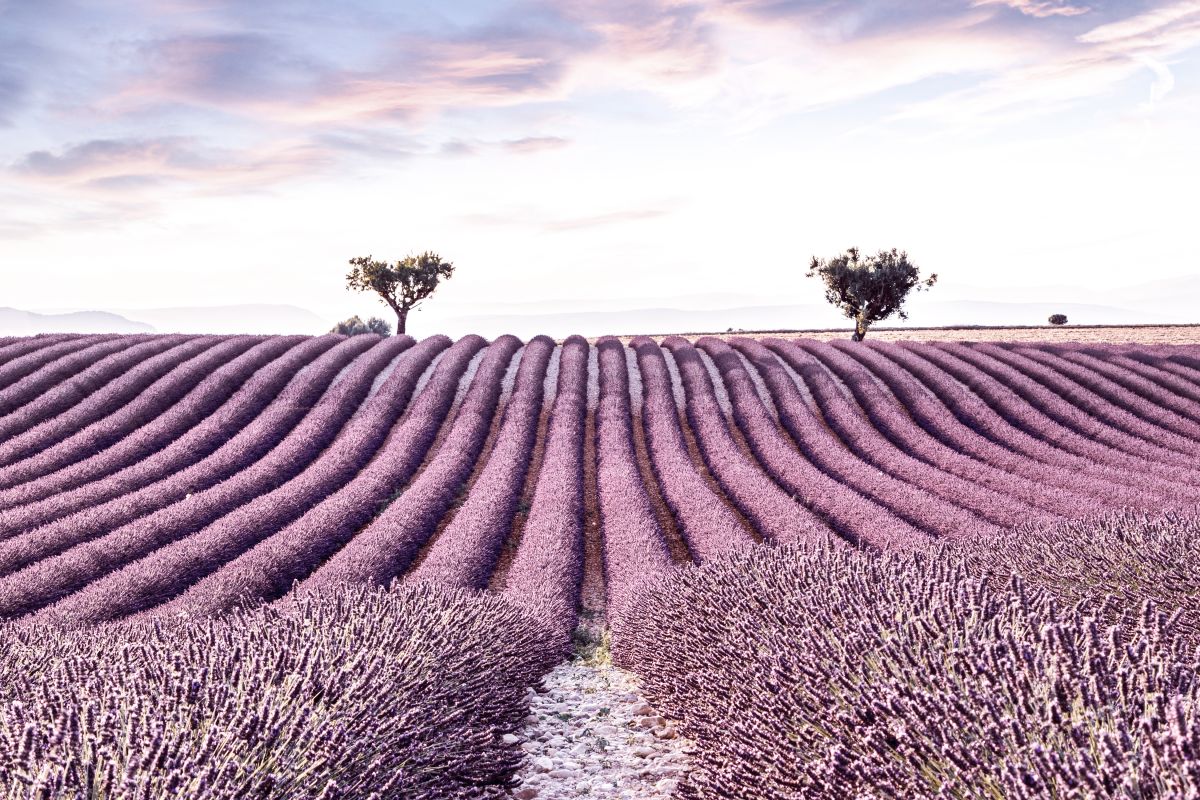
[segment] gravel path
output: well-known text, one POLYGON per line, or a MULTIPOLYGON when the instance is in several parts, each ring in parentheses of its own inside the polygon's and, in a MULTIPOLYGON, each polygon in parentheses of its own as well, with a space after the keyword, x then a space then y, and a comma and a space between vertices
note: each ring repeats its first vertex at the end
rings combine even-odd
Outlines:
POLYGON ((520 782, 511 795, 519 800, 550 800, 560 798, 621 798, 629 800, 654 800, 671 796, 688 765, 690 742, 678 735, 673 724, 660 716, 643 700, 636 676, 605 663, 576 661, 561 665, 546 676, 540 692, 530 691, 531 710, 520 746, 527 752, 526 761, 517 776, 520 782))

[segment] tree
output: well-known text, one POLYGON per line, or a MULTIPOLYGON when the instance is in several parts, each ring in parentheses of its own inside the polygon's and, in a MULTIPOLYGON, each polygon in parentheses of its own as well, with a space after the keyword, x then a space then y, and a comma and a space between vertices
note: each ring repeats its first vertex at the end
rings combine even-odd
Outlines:
POLYGON ((370 317, 364 322, 359 316, 355 315, 338 323, 331 329, 330 333, 345 335, 356 335, 373 333, 385 337, 391 335, 391 327, 388 322, 378 317, 370 317))
POLYGON ((409 255, 390 266, 387 262, 374 261, 371 256, 353 258, 348 261, 353 268, 346 276, 347 288, 351 290, 375 292, 397 315, 396 333, 405 334, 408 314, 435 291, 441 280, 451 278, 454 270, 452 263, 443 261, 438 254, 428 251, 418 256, 409 255))
POLYGON ((937 274, 931 274, 927 280, 921 280, 918 267, 910 262, 906 253, 894 248, 890 251, 882 250, 873 256, 862 257, 858 248, 851 247, 844 253, 826 261, 813 256, 806 277, 818 277, 824 282, 826 300, 841 310, 846 317, 856 321, 854 341, 863 341, 870 324, 897 313, 901 319, 907 319, 907 314, 901 308, 910 290, 924 291, 936 284, 937 274))
POLYGON ((1067 324, 1068 320, 1067 316, 1061 313, 1057 313, 1050 316, 1048 320, 1050 324, 1058 326, 1067 324))

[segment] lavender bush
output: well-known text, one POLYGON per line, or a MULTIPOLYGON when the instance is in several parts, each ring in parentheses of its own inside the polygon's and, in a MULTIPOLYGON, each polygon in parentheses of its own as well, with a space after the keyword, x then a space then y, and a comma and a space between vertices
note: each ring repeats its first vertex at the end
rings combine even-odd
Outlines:
POLYGON ((911 798, 1183 798, 1200 794, 1200 654, 1194 637, 1200 568, 1200 522, 1123 517, 1042 532, 1028 531, 992 542, 879 555, 824 546, 761 548, 683 571, 638 595, 636 620, 616 631, 613 647, 618 662, 638 672, 654 705, 683 721, 683 732, 698 739, 697 765, 678 793, 691 798, 753 797, 768 800, 814 797, 911 798))
POLYGON ((0 798, 7 800, 134 800, 183 797, 193 800, 273 800, 389 798, 412 800, 477 800, 503 797, 523 754, 501 738, 519 729, 528 710, 525 689, 562 656, 551 637, 512 605, 493 597, 418 585, 389 592, 348 587, 251 612, 239 611, 221 619, 120 624, 73 631, 0 622, 0 798))

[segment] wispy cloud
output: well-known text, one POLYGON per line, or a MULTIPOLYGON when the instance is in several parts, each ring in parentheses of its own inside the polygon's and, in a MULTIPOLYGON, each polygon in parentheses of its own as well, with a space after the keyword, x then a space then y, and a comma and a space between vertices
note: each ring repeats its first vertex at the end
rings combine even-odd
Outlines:
POLYGON ((1077 16, 1088 13, 1091 9, 1087 6, 1079 6, 1066 2, 1061 2, 1054 0, 975 0, 974 6, 1002 5, 1014 9, 1028 16, 1039 18, 1077 16))
POLYGON ((1090 44, 1109 45, 1160 41, 1176 33, 1193 29, 1200 24, 1200 3, 1196 0, 1186 0, 1158 8, 1120 20, 1093 28, 1078 37, 1079 41, 1090 44))
POLYGON ((201 147, 195 140, 185 137, 160 137, 147 139, 100 139, 69 145, 57 153, 45 150, 28 153, 11 167, 11 173, 30 182, 86 191, 107 192, 148 189, 168 184, 177 184, 209 191, 229 191, 259 188, 306 173, 329 158, 324 152, 301 143, 276 142, 263 147, 235 153, 201 147))

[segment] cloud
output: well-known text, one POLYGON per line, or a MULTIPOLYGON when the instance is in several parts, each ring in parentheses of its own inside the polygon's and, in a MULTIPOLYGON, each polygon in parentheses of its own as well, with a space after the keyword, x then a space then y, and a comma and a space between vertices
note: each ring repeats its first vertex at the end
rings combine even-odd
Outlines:
POLYGON ((1025 15, 1040 18, 1060 16, 1064 17, 1077 16, 1088 13, 1091 9, 1086 6, 1078 6, 1056 0, 975 0, 974 6, 1000 5, 1009 7, 1018 11, 1025 15))
POLYGON ((69 145, 58 153, 42 150, 28 153, 11 167, 11 173, 29 182, 69 189, 104 193, 154 189, 165 185, 212 192, 253 190, 309 173, 330 162, 327 153, 302 142, 272 142, 240 153, 205 147, 188 137, 160 137, 152 138, 100 139, 69 145))
POLYGON ((1190 28, 1200 22, 1200 3, 1196 0, 1185 0, 1111 23, 1096 27, 1079 36, 1078 41, 1090 44, 1111 45, 1123 42, 1151 41, 1179 27, 1176 23, 1185 22, 1184 28, 1190 28))
POLYGON ((570 144, 570 140, 556 136, 532 136, 501 142, 502 147, 511 152, 522 153, 531 153, 563 148, 570 144))

